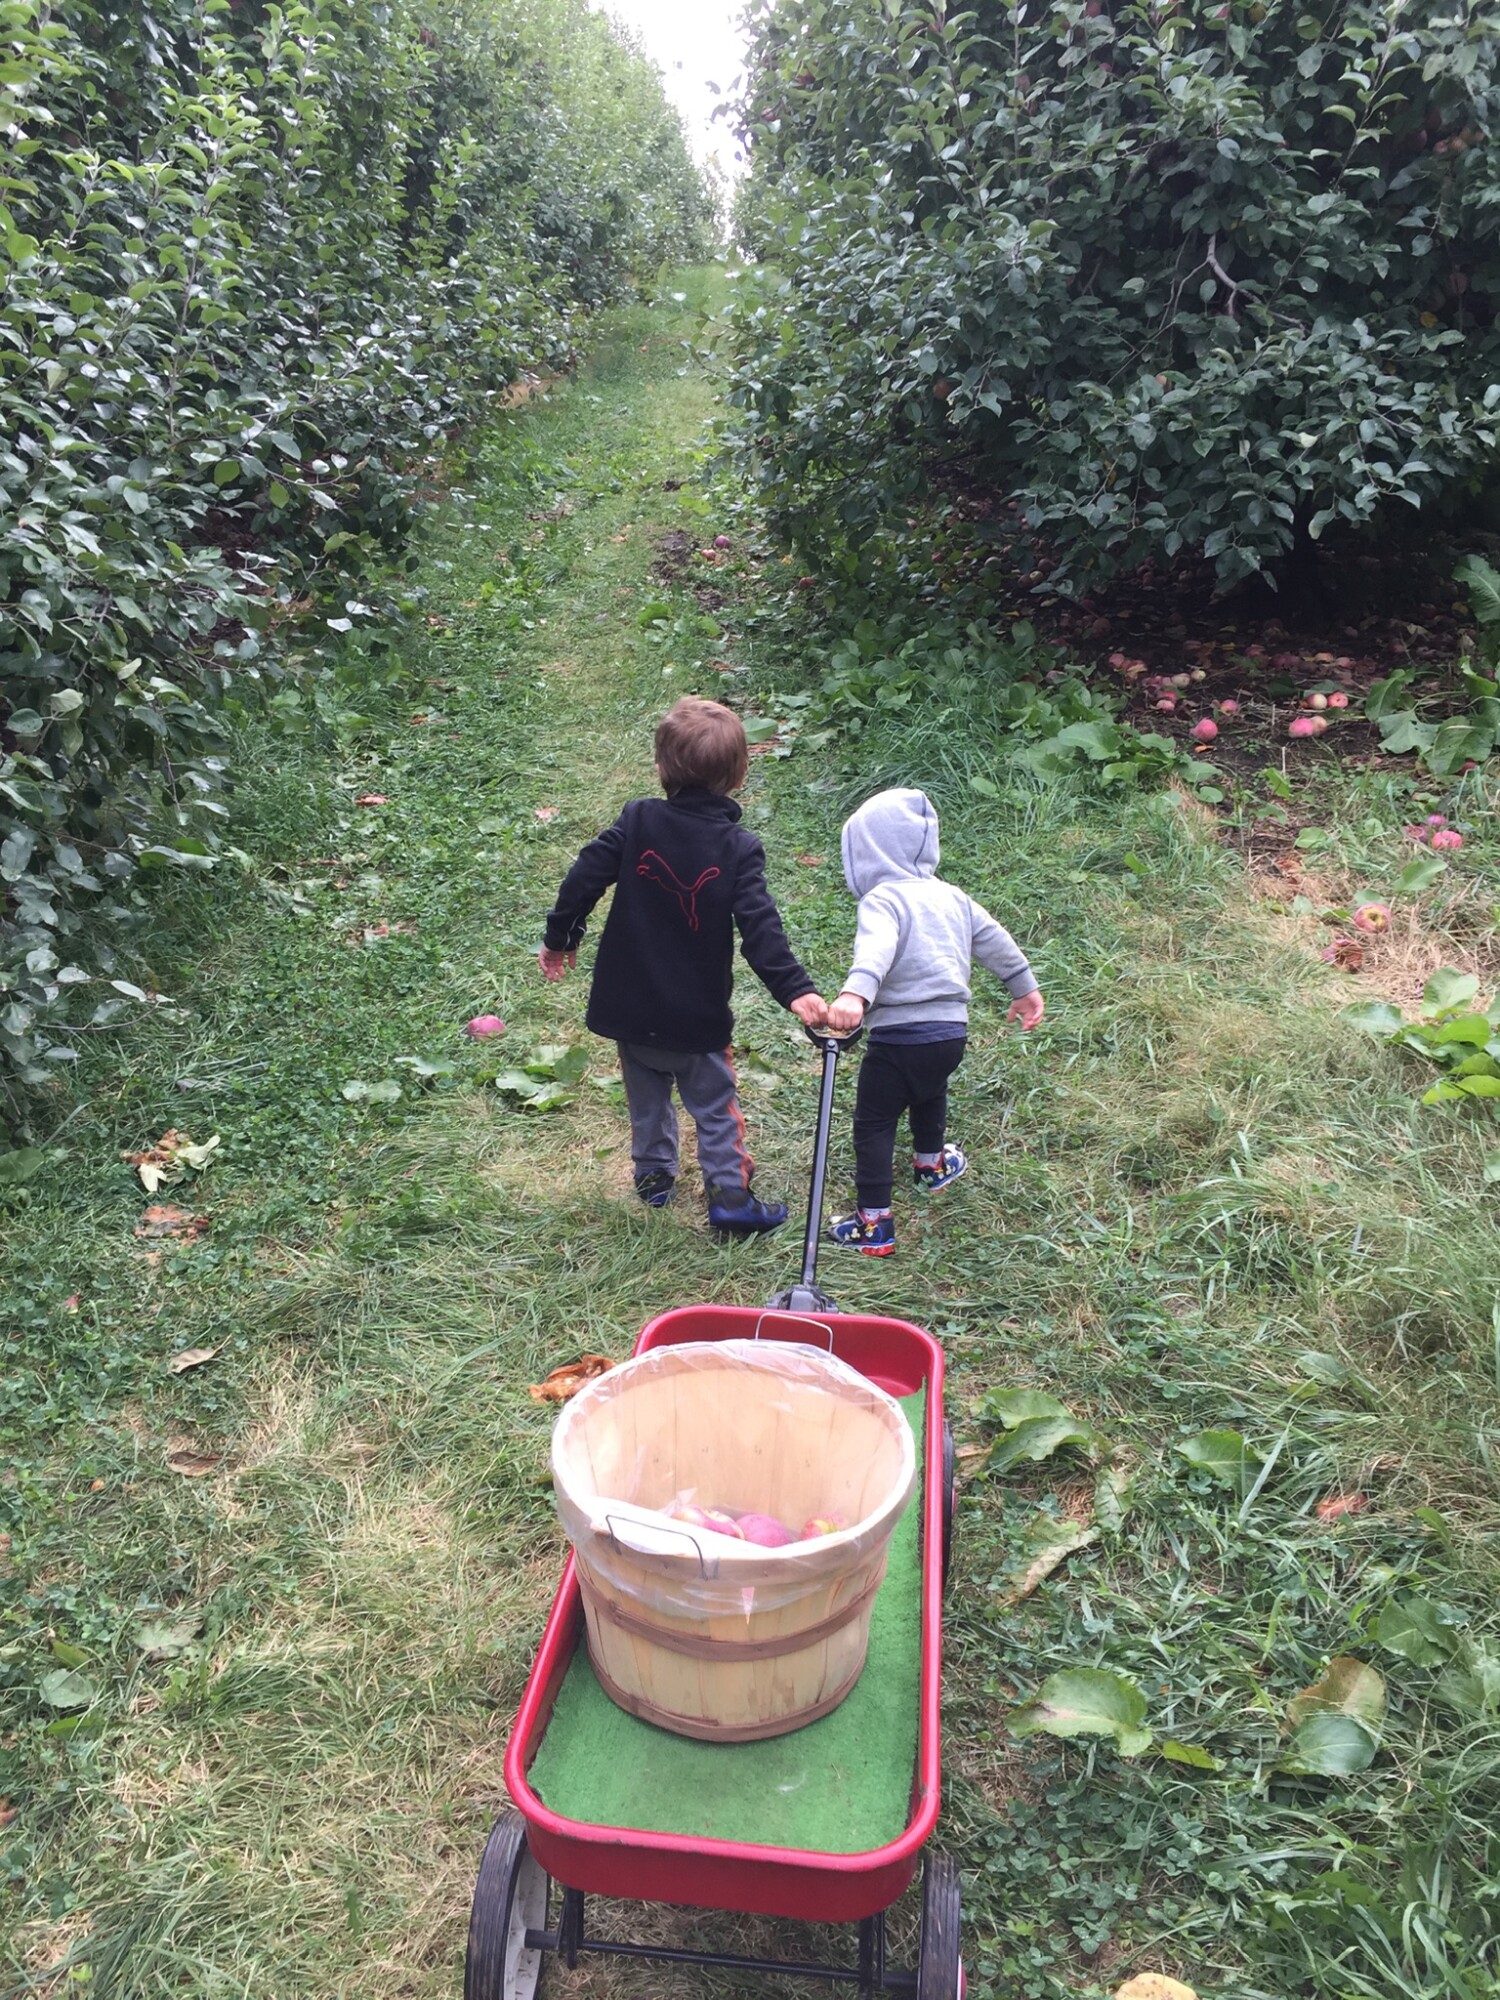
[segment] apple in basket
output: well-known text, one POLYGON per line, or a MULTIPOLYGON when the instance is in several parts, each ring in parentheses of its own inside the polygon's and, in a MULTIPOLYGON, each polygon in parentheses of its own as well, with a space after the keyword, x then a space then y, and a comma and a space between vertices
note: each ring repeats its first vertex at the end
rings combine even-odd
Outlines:
POLYGON ((836 1513, 820 1517, 811 1517, 803 1526, 800 1539, 805 1540, 822 1538, 842 1531, 847 1525, 842 1516, 836 1513))
POLYGON ((730 1515, 719 1509, 699 1507, 690 1503, 680 1503, 671 1510, 670 1518, 690 1526, 714 1532, 733 1539, 745 1539, 740 1524, 730 1515))
POLYGON ((738 1517, 738 1528, 743 1539, 754 1544, 771 1548, 787 1546, 797 1539, 781 1521, 768 1515, 752 1511, 743 1513, 738 1517))

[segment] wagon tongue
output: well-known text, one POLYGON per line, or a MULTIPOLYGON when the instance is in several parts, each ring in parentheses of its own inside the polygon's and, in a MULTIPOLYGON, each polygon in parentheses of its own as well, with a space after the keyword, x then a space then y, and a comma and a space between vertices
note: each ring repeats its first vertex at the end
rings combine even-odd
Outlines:
POLYGON ((862 1032, 858 1027, 844 1037, 809 1027, 807 1036, 822 1051, 823 1063, 800 1281, 768 1300, 768 1310, 797 1314, 834 1314, 841 1311, 835 1299, 816 1285, 829 1141, 837 1065, 840 1053, 854 1044, 862 1032))

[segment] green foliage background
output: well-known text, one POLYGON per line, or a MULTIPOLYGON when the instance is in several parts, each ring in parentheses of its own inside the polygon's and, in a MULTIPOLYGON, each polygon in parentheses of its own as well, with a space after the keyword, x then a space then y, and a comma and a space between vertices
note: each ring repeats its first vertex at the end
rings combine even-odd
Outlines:
POLYGON ((939 473, 999 490, 1062 563, 1052 585, 1079 588, 1152 559, 1200 553, 1229 585, 1324 536, 1369 535, 1402 507, 1457 508, 1471 499, 1493 461, 1500 410, 1500 159, 1500 10, 1488 0, 1025 0, 950 11, 938 0, 765 0, 756 9, 751 81, 742 110, 753 166, 738 218, 742 241, 768 270, 739 311, 733 399, 743 412, 742 441, 775 521, 810 554, 849 571, 939 473))
POLYGON ((526 368, 567 366, 579 317, 669 261, 704 253, 715 219, 655 70, 605 19, 574 0, 75 0, 61 15, 38 0, 0 0, 0 124, 10 135, 0 205, 0 1134, 20 1138, 79 1041, 148 996, 126 978, 129 934, 143 915, 140 870, 211 868, 222 855, 225 724, 265 699, 310 712, 347 634, 373 615, 358 586, 388 566, 445 440, 526 368), (313 627, 300 652, 272 641, 313 627))

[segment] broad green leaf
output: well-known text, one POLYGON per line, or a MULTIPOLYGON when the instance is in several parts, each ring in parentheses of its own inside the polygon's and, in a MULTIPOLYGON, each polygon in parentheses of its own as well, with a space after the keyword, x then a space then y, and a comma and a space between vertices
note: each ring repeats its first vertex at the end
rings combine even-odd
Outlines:
POLYGON ((1468 590, 1474 618, 1481 624, 1488 625, 1500 623, 1500 575, 1482 555, 1468 554, 1458 563, 1453 571, 1454 579, 1468 590))
POLYGON ((1349 1715, 1330 1712, 1313 1713, 1295 1729, 1277 1768, 1290 1773, 1333 1777, 1357 1774, 1371 1767, 1378 1747, 1378 1739, 1366 1725, 1349 1715))
POLYGON ((1500 1659, 1485 1648, 1469 1643, 1462 1643, 1458 1654, 1437 1678, 1433 1688, 1434 1698, 1466 1720, 1481 1720, 1500 1714, 1500 1659))
POLYGON ((1470 1014, 1445 1021, 1431 1034, 1434 1044, 1464 1043, 1482 1047, 1486 1045, 1493 1031, 1486 1017, 1481 1014, 1470 1014))
POLYGON ((42 1169, 48 1157, 48 1149, 39 1147, 26 1147, 0 1153, 0 1187, 22 1185, 36 1176, 42 1169))
POLYGON ((1152 1732, 1145 1726, 1146 1702, 1140 1687, 1121 1674, 1094 1668, 1074 1668, 1055 1673, 1045 1680, 1034 1699, 1012 1714, 1009 1725, 1013 1734, 1024 1737, 1041 1731, 1062 1738, 1096 1736, 1112 1738, 1123 1755, 1136 1756, 1151 1746, 1152 1732))
POLYGON ((1436 1666, 1453 1655, 1459 1643, 1457 1635, 1441 1621, 1437 1608, 1429 1600, 1409 1593, 1384 1606, 1369 1625, 1368 1636, 1371 1641, 1419 1666, 1436 1666))
POLYGON ((1359 1032, 1382 1036, 1393 1034, 1403 1026, 1403 1017, 1399 1009, 1389 1002, 1370 1001, 1356 1003, 1341 1010, 1339 1019, 1349 1027, 1359 1032))
POLYGON ((1003 1473, 1022 1461, 1040 1462, 1065 1446, 1092 1447, 1097 1441, 1093 1428, 1064 1413, 1061 1417, 1036 1417, 1023 1420, 992 1446, 982 1465, 982 1471, 1003 1473))
MULTIPOLYGON (((1483 1165, 1483 1178, 1486 1184, 1493 1184, 1500 1181, 1500 1149, 1495 1149, 1486 1155, 1483 1165)), ((0 1169, 3 1169, 4 1156, 0 1156, 0 1169)))
POLYGON ((1012 1587, 1005 1595, 1005 1602, 1013 1604, 1029 1595, 1073 1553, 1098 1541, 1099 1529, 1079 1523, 1060 1519, 1039 1511, 1027 1524, 1022 1536, 1018 1558, 1022 1566, 1012 1587))
POLYGON ((87 1675, 75 1669, 60 1667, 43 1676, 38 1684, 38 1691, 44 1703, 59 1710, 73 1710, 86 1708, 98 1699, 101 1691, 97 1683, 87 1675))
POLYGON ((1073 1419, 1073 1413, 1057 1399, 1041 1391, 1025 1389, 991 1391, 982 1401, 981 1416, 997 1421, 1009 1430, 1029 1419, 1047 1417, 1073 1419))
POLYGON ((1478 991, 1479 981, 1476 975, 1462 972, 1450 967, 1443 967, 1433 973, 1424 986, 1422 1012, 1429 1016, 1459 1011, 1473 999, 1478 991))
POLYGON ((1425 892, 1446 872, 1448 864, 1441 856, 1432 854, 1418 857, 1407 863, 1396 878, 1394 889, 1397 894, 1416 895, 1425 892))
POLYGON ((1208 1473, 1222 1485, 1242 1497, 1253 1484, 1264 1463, 1263 1457, 1249 1446, 1241 1433, 1228 1429, 1202 1432, 1177 1447, 1178 1453, 1193 1466, 1208 1473))

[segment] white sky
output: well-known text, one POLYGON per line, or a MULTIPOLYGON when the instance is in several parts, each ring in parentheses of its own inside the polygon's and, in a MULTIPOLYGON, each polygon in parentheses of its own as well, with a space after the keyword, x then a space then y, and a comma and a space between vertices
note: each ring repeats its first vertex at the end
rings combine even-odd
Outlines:
POLYGON ((683 115, 693 150, 700 163, 714 157, 731 178, 736 172, 736 149, 723 120, 711 121, 717 102, 712 85, 728 96, 743 66, 743 42, 738 28, 742 0, 593 0, 595 4, 633 29, 662 71, 668 95, 683 115))

